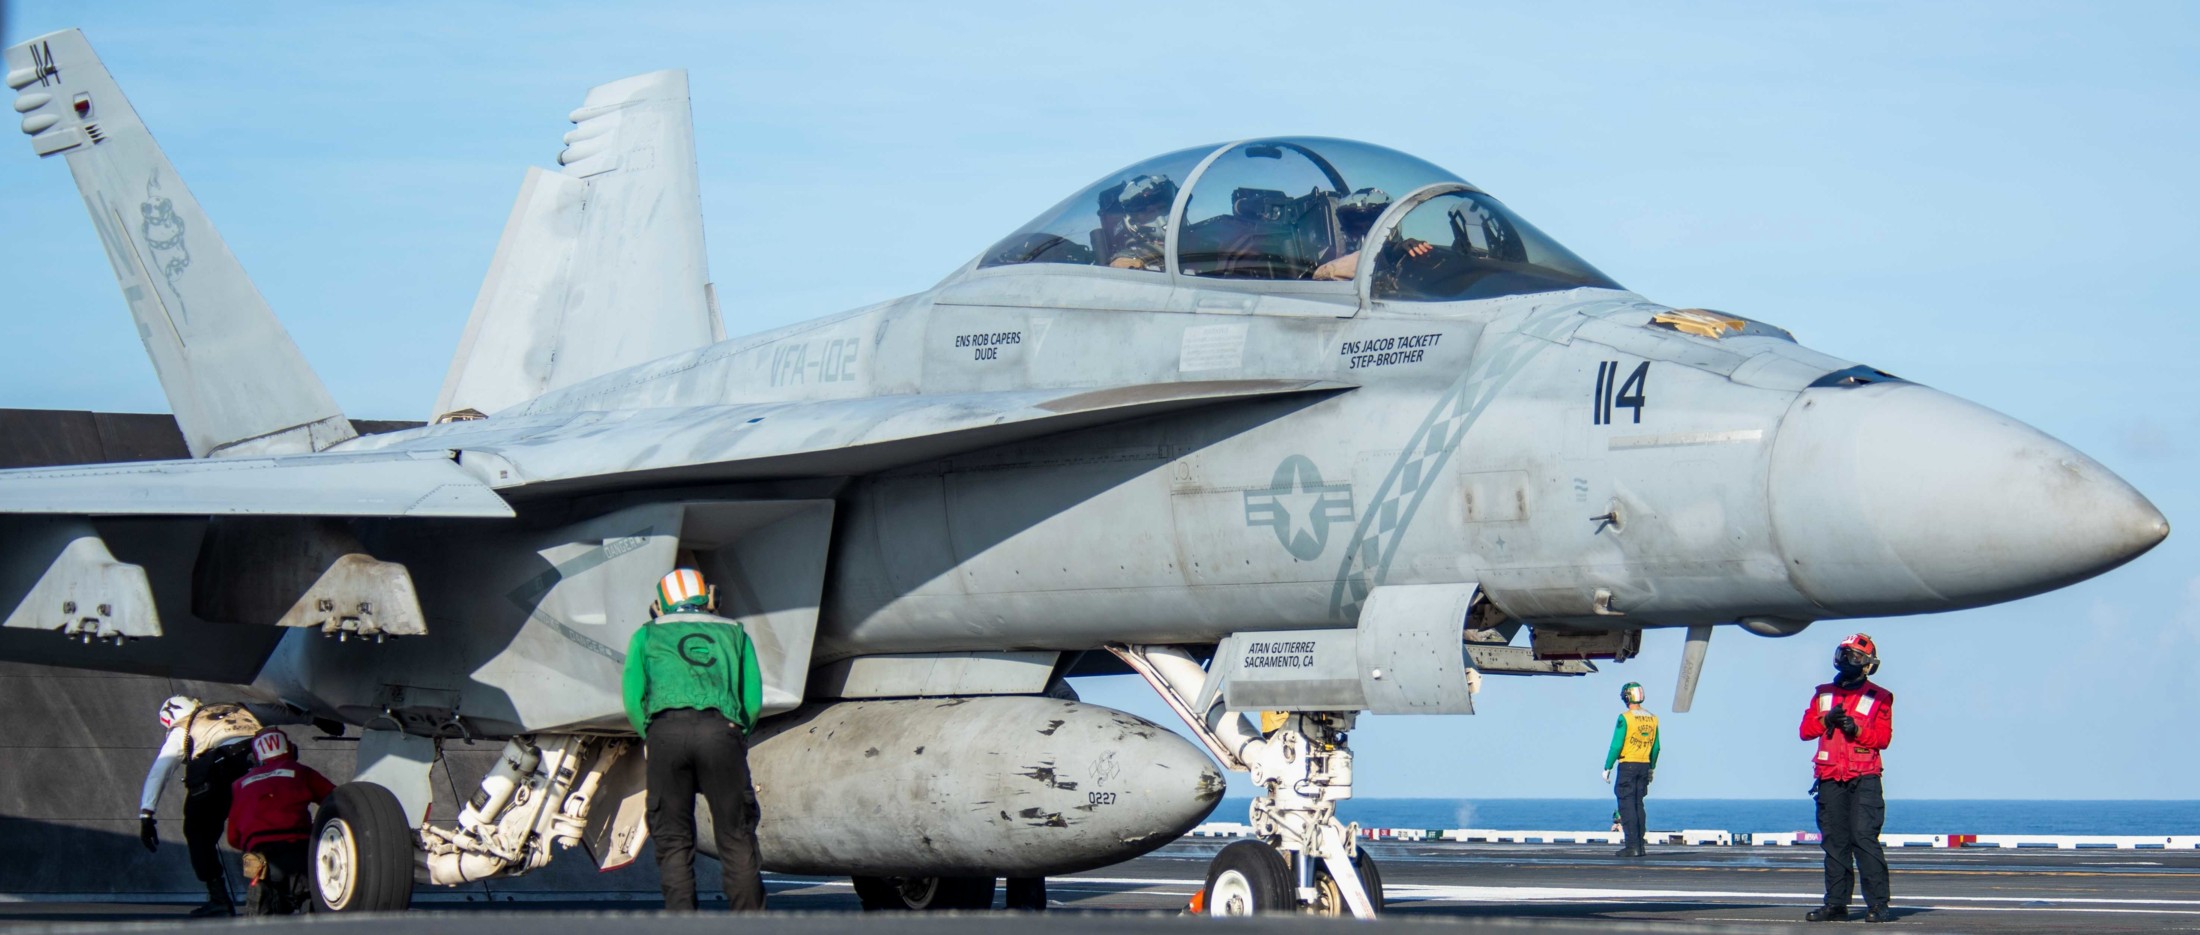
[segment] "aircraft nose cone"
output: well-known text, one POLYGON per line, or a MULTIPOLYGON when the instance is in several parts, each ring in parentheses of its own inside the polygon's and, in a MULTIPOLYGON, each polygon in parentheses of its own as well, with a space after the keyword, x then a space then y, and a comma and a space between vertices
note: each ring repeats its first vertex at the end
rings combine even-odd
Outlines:
POLYGON ((1775 535, 1792 580, 1805 595, 1838 615, 1851 616, 1943 611, 1995 603, 2049 591, 2107 571, 2147 551, 2169 534, 2167 520, 2141 493, 2094 460, 2028 425, 1954 396, 1914 384, 1889 383, 1805 390, 1784 418, 1773 448, 1769 488, 1775 535))

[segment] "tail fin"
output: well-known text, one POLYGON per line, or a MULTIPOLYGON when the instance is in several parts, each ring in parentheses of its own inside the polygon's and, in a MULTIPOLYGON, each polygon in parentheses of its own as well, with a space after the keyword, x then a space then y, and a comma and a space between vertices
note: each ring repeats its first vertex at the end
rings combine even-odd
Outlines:
POLYGON ((529 168, 436 404, 437 421, 490 413, 608 372, 707 344, 723 336, 707 276, 686 72, 670 70, 635 76, 594 88, 570 118, 577 128, 566 134, 559 173, 529 168))
POLYGON ((79 30, 47 34, 4 50, 6 82, 16 93, 15 108, 38 156, 64 155, 86 203, 192 456, 285 453, 320 450, 355 434, 79 30))

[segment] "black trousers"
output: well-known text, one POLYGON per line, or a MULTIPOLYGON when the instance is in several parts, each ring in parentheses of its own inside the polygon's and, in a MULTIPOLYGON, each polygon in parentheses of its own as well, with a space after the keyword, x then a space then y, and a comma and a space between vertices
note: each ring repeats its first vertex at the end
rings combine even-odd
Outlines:
POLYGON ((199 754, 186 764, 186 795, 183 807, 183 830, 194 875, 207 886, 210 897, 219 896, 219 901, 228 901, 228 886, 217 847, 223 837, 232 799, 232 783, 250 769, 249 743, 233 742, 199 754))
POLYGON ((1852 884, 1852 864, 1860 880, 1867 907, 1886 907, 1889 901, 1888 867, 1879 838, 1886 814, 1880 775, 1869 775, 1846 781, 1819 780, 1814 786, 1818 823, 1825 855, 1825 905, 1845 907, 1849 904, 1852 884))
POLYGON ((266 861, 265 877, 251 884, 245 903, 245 915, 280 915, 296 913, 305 909, 312 897, 308 888, 306 841, 292 841, 255 845, 252 849, 266 861))
POLYGON ((1622 762, 1618 764, 1615 780, 1615 791, 1625 844, 1631 848, 1640 849, 1644 847, 1646 822, 1644 801, 1650 782, 1650 766, 1645 763, 1622 762))
POLYGON ((671 709, 659 713, 650 720, 645 741, 648 827, 655 846, 667 911, 692 911, 697 907, 693 863, 696 827, 694 808, 698 792, 708 801, 729 909, 762 910, 764 898, 755 832, 756 814, 744 733, 715 713, 691 709, 671 709))

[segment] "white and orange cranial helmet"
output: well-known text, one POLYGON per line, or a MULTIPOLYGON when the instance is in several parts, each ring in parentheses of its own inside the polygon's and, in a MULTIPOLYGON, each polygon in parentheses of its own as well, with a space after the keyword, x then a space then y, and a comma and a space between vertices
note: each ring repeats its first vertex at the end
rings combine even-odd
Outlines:
POLYGON ((263 763, 292 754, 293 750, 290 739, 283 731, 275 728, 266 728, 255 735, 252 741, 252 749, 257 762, 263 763))
POLYGON ((661 579, 657 589, 657 610, 661 613, 671 613, 678 610, 691 609, 702 609, 709 604, 709 591, 699 571, 682 567, 666 575, 661 579))
POLYGON ((201 703, 198 699, 178 694, 167 699, 158 710, 158 719, 163 729, 172 728, 191 713, 201 707, 201 703))

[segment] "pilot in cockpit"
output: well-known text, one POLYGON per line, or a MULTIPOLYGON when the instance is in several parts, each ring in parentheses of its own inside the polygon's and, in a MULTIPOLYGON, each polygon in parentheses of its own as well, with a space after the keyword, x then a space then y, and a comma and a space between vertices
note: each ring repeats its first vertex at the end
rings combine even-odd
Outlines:
MULTIPOLYGON (((1392 199, 1384 190, 1373 188, 1361 188, 1339 199, 1335 209, 1342 241, 1337 248, 1342 254, 1317 266, 1310 277, 1318 281, 1346 281, 1354 278, 1363 242, 1373 224, 1390 205, 1392 199)), ((1418 258, 1433 250, 1430 244, 1417 240, 1404 240, 1385 245, 1386 250, 1394 246, 1408 256, 1418 258)))
POLYGON ((1141 174, 1099 194, 1101 229, 1095 233, 1108 258, 1107 265, 1114 268, 1159 271, 1165 269, 1165 242, 1168 219, 1179 187, 1167 176, 1141 174))

